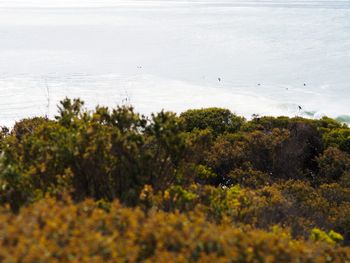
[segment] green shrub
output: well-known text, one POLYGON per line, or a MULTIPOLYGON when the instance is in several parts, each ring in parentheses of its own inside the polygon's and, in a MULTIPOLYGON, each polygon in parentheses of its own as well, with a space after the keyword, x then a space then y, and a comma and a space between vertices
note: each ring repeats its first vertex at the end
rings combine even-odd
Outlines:
POLYGON ((327 234, 327 233, 317 228, 313 228, 315 229, 312 229, 310 239, 316 242, 318 241, 322 241, 332 245, 334 245, 343 241, 343 238, 341 234, 337 233, 332 230, 327 234))
POLYGON ((208 109, 190 110, 182 113, 180 116, 184 121, 185 126, 186 130, 190 132, 196 129, 202 130, 205 129, 210 129, 215 135, 219 135, 228 132, 235 132, 239 130, 242 125, 245 121, 244 118, 238 116, 232 113, 228 109, 214 108, 206 108, 208 109))
POLYGON ((319 170, 316 180, 317 183, 330 183, 338 181, 345 173, 350 171, 350 155, 336 148, 331 147, 324 151, 324 152, 321 156, 317 157, 316 160, 318 164, 319 170))
POLYGON ((68 99, 62 101, 56 121, 36 121, 29 124, 25 121, 16 126, 16 130, 4 139, 0 171, 0 181, 2 185, 1 196, 4 202, 9 202, 15 211, 25 203, 31 202, 39 196, 52 191, 60 185, 66 185, 71 192, 75 200, 82 200, 87 197, 110 200, 118 198, 127 204, 135 205, 141 190, 144 184, 150 184, 157 190, 165 189, 176 181, 181 167, 186 164, 187 144, 186 134, 182 132, 181 124, 178 118, 172 113, 162 112, 152 115, 149 120, 133 112, 132 108, 118 108, 111 111, 107 108, 97 107, 95 111, 89 112, 83 109, 83 103, 78 100, 72 101, 68 99), (28 127, 32 125, 36 127, 24 135, 22 127, 28 127), (34 123, 41 123, 37 127, 34 123))

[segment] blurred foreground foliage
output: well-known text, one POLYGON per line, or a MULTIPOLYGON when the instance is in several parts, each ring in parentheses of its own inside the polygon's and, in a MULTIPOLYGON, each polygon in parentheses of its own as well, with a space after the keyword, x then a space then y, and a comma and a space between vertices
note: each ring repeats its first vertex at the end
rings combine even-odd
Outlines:
POLYGON ((142 261, 153 262, 225 262, 229 261, 234 262, 348 262, 350 258, 350 252, 346 248, 333 244, 332 234, 328 234, 315 230, 310 240, 293 240, 288 232, 277 227, 273 227, 270 232, 254 229, 250 227, 239 228, 230 224, 230 220, 215 224, 207 220, 206 216, 202 212, 195 210, 185 214, 177 212, 173 213, 152 210, 146 215, 140 208, 133 209, 124 207, 117 201, 110 203, 107 211, 99 207, 97 203, 91 200, 86 200, 77 204, 68 199, 58 201, 51 198, 46 198, 22 209, 19 216, 14 215, 4 208, 0 210, 0 233, 1 239, 0 260, 4 262, 138 262, 142 261), (332 242, 324 242, 325 237, 332 242))
POLYGON ((68 262, 118 261, 133 262, 148 261, 213 262, 350 262, 350 146, 350 130, 347 126, 327 117, 318 120, 282 117, 256 117, 249 121, 225 109, 213 108, 186 111, 179 115, 163 111, 146 117, 125 106, 113 109, 98 107, 92 111, 85 110, 83 101, 66 99, 59 105, 58 115, 53 119, 37 117, 17 122, 11 130, 3 127, 0 132, 0 262, 68 262))

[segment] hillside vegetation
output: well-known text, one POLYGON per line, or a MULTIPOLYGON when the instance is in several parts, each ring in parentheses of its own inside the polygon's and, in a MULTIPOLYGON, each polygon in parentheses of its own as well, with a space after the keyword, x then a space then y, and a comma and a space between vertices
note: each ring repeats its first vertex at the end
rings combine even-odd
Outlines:
POLYGON ((0 262, 241 262, 350 262, 350 128, 330 118, 316 120, 282 117, 256 117, 249 121, 225 109, 217 108, 189 110, 179 115, 164 111, 145 117, 124 106, 113 109, 98 107, 93 111, 86 111, 83 101, 66 99, 59 106, 58 115, 53 120, 39 117, 18 121, 11 131, 3 126, 0 137, 0 262))

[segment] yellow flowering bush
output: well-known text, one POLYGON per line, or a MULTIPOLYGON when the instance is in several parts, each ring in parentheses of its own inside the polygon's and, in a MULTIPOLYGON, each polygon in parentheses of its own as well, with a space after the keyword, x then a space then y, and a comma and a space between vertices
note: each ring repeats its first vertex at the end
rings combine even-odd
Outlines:
POLYGON ((276 230, 269 232, 251 229, 241 229, 229 224, 216 224, 208 222, 203 214, 195 211, 184 214, 150 211, 147 215, 137 208, 125 208, 117 200, 111 203, 108 211, 101 209, 95 201, 89 199, 75 205, 69 198, 59 201, 52 198, 46 198, 22 209, 18 215, 13 214, 8 208, 0 208, 0 262, 7 262, 317 262, 346 262, 350 260, 350 250, 326 243, 291 239, 291 237, 276 230))

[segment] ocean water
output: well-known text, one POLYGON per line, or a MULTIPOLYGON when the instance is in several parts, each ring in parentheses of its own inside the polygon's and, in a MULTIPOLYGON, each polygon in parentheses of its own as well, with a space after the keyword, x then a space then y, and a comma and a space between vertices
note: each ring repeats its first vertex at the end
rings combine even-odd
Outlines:
POLYGON ((130 104, 145 115, 162 109, 180 112, 190 108, 200 108, 213 106, 224 107, 249 118, 252 114, 299 116, 317 118, 327 115, 350 123, 350 0, 163 0, 150 1, 144 0, 0 0, 0 125, 10 125, 19 119, 32 116, 55 116, 57 103, 66 96, 83 98, 90 109, 97 104, 112 106, 130 104))

